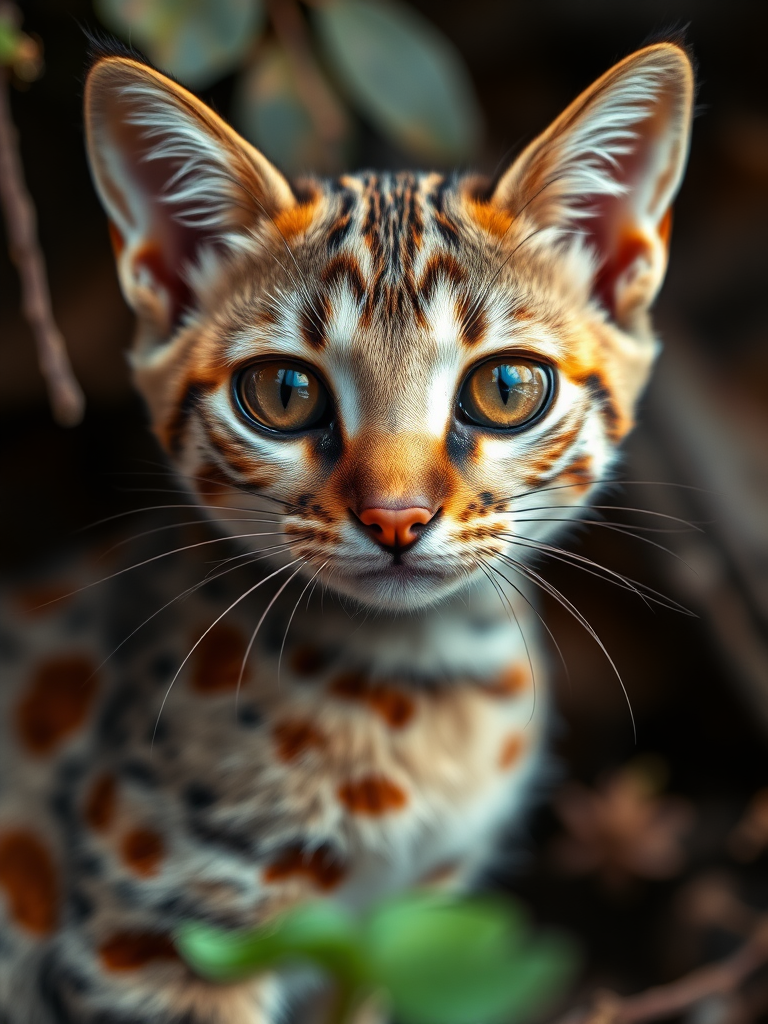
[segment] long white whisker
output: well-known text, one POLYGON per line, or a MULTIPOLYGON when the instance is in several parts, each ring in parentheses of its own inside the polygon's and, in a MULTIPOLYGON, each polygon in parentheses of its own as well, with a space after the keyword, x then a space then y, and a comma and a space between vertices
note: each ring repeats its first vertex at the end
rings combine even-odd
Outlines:
POLYGON ((161 704, 153 733, 151 748, 153 748, 157 730, 163 710, 174 684, 192 655, 203 640, 220 621, 232 610, 256 590, 281 572, 302 560, 298 558, 279 568, 248 589, 234 601, 210 624, 193 645, 179 666, 166 691, 161 704))
POLYGON ((301 570, 306 561, 305 558, 289 577, 286 581, 284 581, 270 600, 258 621, 251 635, 250 639, 243 657, 237 683, 235 705, 237 710, 239 703, 239 696, 247 662, 259 631, 269 612, 284 591, 290 583, 301 570))
POLYGON ((252 551, 237 557, 244 558, 250 558, 250 560, 215 573, 211 570, 202 580, 183 591, 157 609, 125 637, 106 657, 94 671, 93 675, 101 669, 117 652, 127 642, 156 616, 176 602, 185 598, 203 587, 208 583, 246 565, 254 564, 272 556, 277 550, 282 550, 290 546, 290 541, 282 544, 273 545, 263 551, 256 557, 252 551))
POLYGON ((499 555, 499 557, 522 575, 526 576, 552 597, 575 618, 600 648, 613 670, 619 682, 629 710, 635 742, 637 742, 637 732, 635 719, 628 693, 618 669, 603 643, 594 629, 582 613, 555 587, 538 574, 530 567, 507 555, 499 555))
POLYGON ((279 688, 280 682, 281 666, 288 634, 291 625, 297 610, 302 599, 307 590, 322 570, 328 563, 328 558, 315 572, 310 578, 301 592, 294 606, 287 623, 280 649, 278 661, 277 681, 279 688))

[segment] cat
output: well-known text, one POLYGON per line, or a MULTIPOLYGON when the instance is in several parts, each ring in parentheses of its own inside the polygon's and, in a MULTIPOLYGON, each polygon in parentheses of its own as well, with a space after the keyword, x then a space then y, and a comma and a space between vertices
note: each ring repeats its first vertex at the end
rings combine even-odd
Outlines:
POLYGON ((648 314, 666 271, 672 202, 684 173, 692 113, 693 73, 684 49, 666 41, 634 52, 591 85, 492 182, 473 174, 367 172, 292 183, 197 98, 132 55, 100 53, 84 89, 87 147, 95 186, 107 214, 122 292, 138 318, 130 364, 154 431, 188 496, 179 506, 204 511, 217 533, 146 531, 137 573, 117 563, 98 587, 89 561, 61 569, 53 590, 5 597, 0 802, 0 1020, 16 1024, 270 1024, 295 995, 277 974, 219 987, 194 976, 176 955, 171 934, 185 920, 252 927, 300 901, 332 897, 353 908, 420 883, 467 887, 490 857, 500 831, 519 816, 541 770, 548 714, 545 661, 525 583, 547 585, 532 560, 570 519, 582 515, 617 458, 659 347, 648 314), (218 551, 228 536, 235 552, 202 575, 189 554, 218 551))

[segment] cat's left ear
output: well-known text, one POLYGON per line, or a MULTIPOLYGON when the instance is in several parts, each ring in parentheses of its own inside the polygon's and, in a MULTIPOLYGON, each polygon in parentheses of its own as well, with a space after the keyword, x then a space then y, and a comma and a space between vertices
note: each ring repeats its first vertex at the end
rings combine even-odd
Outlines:
POLYGON ((671 221, 671 204, 683 176, 688 151, 694 92, 693 70, 686 52, 676 44, 664 43, 643 48, 617 64, 578 97, 544 133, 531 143, 500 179, 490 201, 515 217, 525 217, 536 228, 553 228, 582 234, 596 257, 593 291, 620 325, 629 325, 635 316, 650 306, 664 278, 671 221))
POLYGON ((164 75, 128 57, 110 56, 97 60, 88 75, 85 92, 85 123, 89 158, 96 187, 109 218, 121 289, 152 339, 167 338, 184 310, 192 303, 189 270, 208 250, 232 248, 297 202, 285 177, 257 150, 251 146, 196 97, 164 75))

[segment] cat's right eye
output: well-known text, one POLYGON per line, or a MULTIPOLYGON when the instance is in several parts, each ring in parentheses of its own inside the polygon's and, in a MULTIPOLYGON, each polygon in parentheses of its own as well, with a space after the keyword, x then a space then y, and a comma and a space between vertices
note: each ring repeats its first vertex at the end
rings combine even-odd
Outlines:
POLYGON ((524 427, 536 420, 547 408, 553 393, 553 383, 552 372, 548 366, 523 358, 515 358, 489 360, 474 369, 465 380, 459 396, 459 408, 464 417, 470 422, 479 426, 507 430, 524 427))
POLYGON ((239 405, 248 418, 271 430, 287 433, 293 433, 325 425, 331 406, 327 390, 314 374, 306 367, 286 361, 276 360, 251 366, 242 371, 236 380, 236 391, 239 405))

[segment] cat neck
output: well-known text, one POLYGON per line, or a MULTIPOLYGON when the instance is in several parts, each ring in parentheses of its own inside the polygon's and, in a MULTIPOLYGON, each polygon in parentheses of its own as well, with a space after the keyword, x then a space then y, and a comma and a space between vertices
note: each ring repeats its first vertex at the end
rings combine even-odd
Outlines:
MULTIPOLYGON (((369 677, 385 679, 396 678, 434 685, 449 685, 454 681, 494 678, 514 661, 529 666, 528 650, 536 647, 534 614, 521 597, 513 604, 503 603, 501 595, 484 579, 438 605, 421 610, 396 614, 352 606, 349 601, 330 594, 315 597, 309 606, 296 610, 289 631, 284 652, 296 651, 308 637, 350 668, 364 670, 369 677)), ((281 645, 293 604, 285 601, 270 633, 281 645)))

